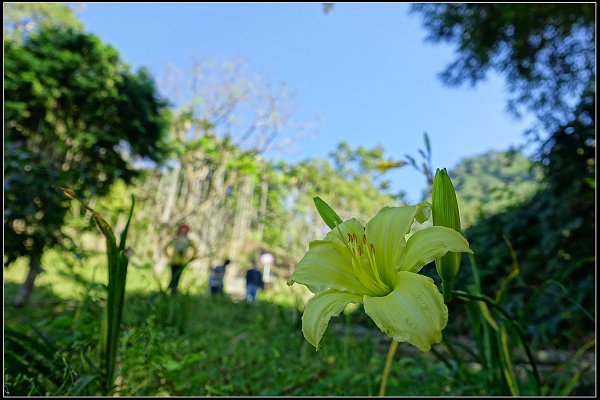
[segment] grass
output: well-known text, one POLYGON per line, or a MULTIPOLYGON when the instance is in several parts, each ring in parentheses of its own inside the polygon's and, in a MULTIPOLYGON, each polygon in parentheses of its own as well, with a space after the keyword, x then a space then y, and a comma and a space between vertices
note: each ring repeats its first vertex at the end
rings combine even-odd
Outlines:
MULTIPOLYGON (((182 277, 181 293, 174 298, 159 288, 166 287, 167 273, 157 278, 152 270, 129 267, 121 340, 118 355, 114 393, 123 396, 219 396, 287 395, 306 396, 321 395, 368 396, 377 394, 387 351, 387 339, 362 312, 355 312, 332 319, 323 339, 323 348, 318 352, 304 340, 301 330, 301 314, 295 305, 298 300, 292 290, 283 284, 273 291, 259 294, 259 303, 255 306, 233 300, 227 296, 215 298, 208 296, 204 281, 189 269, 182 277)), ((35 338, 36 330, 59 351, 64 362, 63 382, 45 380, 33 369, 19 375, 5 369, 5 389, 12 395, 97 395, 102 391, 94 377, 102 310, 105 299, 106 269, 103 255, 94 256, 83 265, 72 266, 68 256, 51 250, 45 257, 46 272, 40 275, 31 303, 25 308, 13 308, 11 301, 24 274, 23 265, 15 264, 5 271, 5 325, 35 338)), ((414 352, 407 344, 400 344, 388 381, 386 395, 417 396, 451 394, 452 377, 447 368, 429 353, 414 352)))
MULTIPOLYGON (((306 293, 279 281, 271 290, 259 293, 259 303, 253 306, 228 296, 210 298, 206 285, 207 276, 188 268, 182 275, 179 296, 173 297, 164 291, 170 278, 168 270, 157 276, 151 267, 138 265, 132 261, 128 271, 121 337, 117 354, 114 395, 124 396, 377 396, 390 341, 358 307, 332 319, 322 341, 323 347, 318 353, 303 337, 301 330, 301 306, 306 293)), ((98 378, 102 310, 105 304, 107 279, 106 254, 99 252, 82 261, 64 252, 52 250, 45 254, 43 261, 46 271, 39 276, 30 303, 22 308, 15 308, 11 303, 26 274, 25 260, 20 260, 4 270, 5 376, 5 395, 68 396, 102 394, 102 388, 98 378), (6 354, 18 356, 16 360, 7 358, 6 354)), ((461 370, 452 357, 447 365, 435 358, 433 352, 423 353, 402 342, 393 360, 386 391, 386 396, 450 396, 491 395, 488 376, 474 364, 466 363, 461 370), (468 374, 469 380, 459 380, 461 374, 468 374)), ((543 373, 543 394, 555 393, 546 385, 572 387, 571 395, 588 395, 596 390, 594 368, 584 371, 573 366, 581 355, 575 355, 565 364, 543 373)), ((443 336, 449 340, 462 339, 457 323, 466 317, 455 308, 443 336)), ((443 343, 431 347, 439 353, 446 351, 443 343)))

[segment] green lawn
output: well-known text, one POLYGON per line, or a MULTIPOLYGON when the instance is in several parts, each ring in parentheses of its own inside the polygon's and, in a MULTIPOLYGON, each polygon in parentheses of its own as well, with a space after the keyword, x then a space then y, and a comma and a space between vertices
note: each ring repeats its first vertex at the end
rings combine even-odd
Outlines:
MULTIPOLYGON (((299 301, 293 290, 282 284, 277 291, 261 293, 256 307, 227 297, 209 297, 203 281, 189 270, 182 277, 181 294, 174 298, 158 289, 167 285, 168 273, 157 279, 152 270, 130 267, 116 378, 118 394, 134 396, 277 395, 377 395, 389 341, 360 310, 332 319, 318 352, 304 340, 301 330, 301 313, 294 304, 299 301)), ((99 284, 107 281, 102 257, 94 258, 86 265, 79 265, 69 269, 58 252, 49 252, 45 259, 46 271, 39 276, 31 301, 25 308, 14 308, 11 301, 26 271, 19 262, 5 270, 5 326, 41 342, 59 356, 59 361, 41 360, 56 370, 50 378, 32 366, 21 371, 5 369, 5 390, 10 395, 94 395, 99 393, 92 376, 98 362, 101 314, 104 292, 99 284)), ((429 353, 420 353, 406 344, 401 344, 388 381, 387 395, 444 395, 461 393, 462 388, 451 388, 453 374, 429 353)))

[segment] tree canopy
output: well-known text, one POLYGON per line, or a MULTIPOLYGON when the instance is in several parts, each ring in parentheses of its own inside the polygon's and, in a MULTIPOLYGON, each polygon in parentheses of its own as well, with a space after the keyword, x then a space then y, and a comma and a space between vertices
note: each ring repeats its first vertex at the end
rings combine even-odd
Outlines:
POLYGON ((82 193, 104 195, 116 179, 121 178, 126 182, 137 174, 133 163, 138 156, 160 161, 164 153, 162 143, 167 125, 166 102, 158 97, 153 80, 144 69, 132 73, 114 48, 103 43, 95 36, 64 27, 44 28, 26 37, 24 42, 6 40, 4 73, 5 91, 4 125, 5 135, 5 263, 9 263, 17 257, 28 254, 33 258, 40 258, 45 246, 55 246, 63 236, 61 230, 68 204, 63 195, 49 185, 60 185, 82 193))
MULTIPOLYGON (((594 197, 595 179, 595 5, 590 3, 539 4, 416 4, 412 10, 423 15, 425 28, 429 31, 429 41, 456 43, 456 58, 440 76, 448 85, 475 84, 485 79, 489 71, 494 71, 505 77, 512 97, 507 105, 510 110, 528 109, 537 116, 540 125, 548 134, 547 138, 539 141, 536 157, 542 172, 542 184, 533 196, 524 198, 510 207, 485 215, 466 230, 478 259, 482 260, 481 275, 485 287, 497 287, 504 274, 498 274, 512 264, 510 253, 501 238, 505 235, 511 242, 521 267, 520 292, 511 297, 512 305, 536 337, 557 343, 574 335, 584 337, 593 327, 595 255, 594 243, 595 221, 594 197), (577 327, 580 331, 564 330, 567 324, 577 327)), ((504 182, 504 191, 508 193, 523 185, 512 180, 504 182)), ((467 189, 466 181, 478 182, 482 175, 457 182, 460 191, 467 189)))
POLYGON ((531 160, 516 150, 503 152, 491 151, 481 155, 464 159, 455 167, 450 172, 457 195, 461 214, 461 226, 465 229, 477 222, 482 218, 505 211, 509 207, 514 206, 530 199, 537 191, 541 182, 541 168, 531 160))
POLYGON ((83 30, 83 23, 75 16, 75 12, 78 6, 73 3, 68 4, 52 3, 3 3, 3 14, 4 39, 18 42, 22 42, 29 34, 37 32, 40 29, 59 26, 79 30, 83 30))
POLYGON ((579 98, 595 75, 595 5, 591 3, 533 4, 470 4, 453 3, 449 4, 414 4, 412 10, 422 15, 425 27, 429 32, 428 40, 435 42, 449 42, 457 44, 456 59, 439 75, 445 83, 453 86, 469 83, 473 85, 485 79, 490 71, 496 71, 507 79, 508 89, 513 96, 509 101, 508 108, 517 114, 521 106, 527 108, 538 116, 546 128, 555 129, 569 120, 579 98))
POLYGON ((511 241, 521 267, 521 290, 510 298, 512 305, 531 327, 537 327, 530 333, 538 339, 558 343, 562 340, 569 340, 576 327, 581 338, 593 330, 595 255, 595 143, 595 90, 590 88, 582 100, 572 121, 560 127, 543 146, 543 186, 530 199, 517 203, 501 212, 485 216, 465 231, 479 260, 486 260, 482 272, 482 282, 489 287, 496 287, 502 275, 497 271, 506 271, 511 262, 510 253, 502 241, 503 234, 511 241))

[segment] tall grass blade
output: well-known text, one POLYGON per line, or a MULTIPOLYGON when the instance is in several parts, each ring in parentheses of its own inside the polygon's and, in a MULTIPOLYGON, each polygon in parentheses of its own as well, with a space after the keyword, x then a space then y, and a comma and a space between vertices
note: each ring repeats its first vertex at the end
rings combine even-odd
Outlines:
POLYGON ((514 371, 513 365, 509 348, 508 343, 508 337, 506 327, 502 324, 499 331, 497 334, 498 344, 498 348, 500 355, 500 361, 502 368, 503 374, 510 391, 513 396, 519 396, 519 388, 517 380, 514 371))
POLYGON ((103 311, 101 346, 102 355, 101 360, 102 384, 104 392, 108 395, 113 391, 117 349, 124 303, 124 297, 128 262, 128 258, 125 248, 127 235, 135 202, 132 194, 132 202, 126 226, 120 237, 120 243, 117 247, 116 239, 112 229, 103 217, 88 205, 71 190, 56 186, 54 186, 73 198, 77 200, 91 212, 98 227, 106 239, 108 268, 108 281, 106 305, 103 311))
POLYGON ((502 237, 506 244, 510 252, 512 260, 512 267, 510 272, 505 278, 496 294, 496 303, 500 304, 503 300, 510 283, 520 272, 520 267, 516 257, 516 254, 511 243, 507 237, 503 235, 502 237))

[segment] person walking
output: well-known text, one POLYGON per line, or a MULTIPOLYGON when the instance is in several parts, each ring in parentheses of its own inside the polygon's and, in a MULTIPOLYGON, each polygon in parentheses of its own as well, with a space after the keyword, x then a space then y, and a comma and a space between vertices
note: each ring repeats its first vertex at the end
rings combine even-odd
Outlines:
POLYGON ((168 287, 173 295, 176 294, 181 275, 186 265, 196 257, 197 250, 190 238, 187 236, 190 230, 189 226, 185 224, 180 224, 176 237, 167 243, 164 249, 165 255, 170 258, 169 262, 171 270, 171 280, 168 287), (190 250, 192 254, 190 256, 190 250))
POLYGON ((256 267, 255 261, 253 259, 251 268, 247 270, 246 275, 246 295, 245 300, 249 303, 256 304, 256 297, 259 289, 264 289, 264 284, 261 271, 256 267))
POLYGON ((210 273, 208 285, 209 285, 211 295, 222 294, 223 292, 223 285, 224 287, 223 281, 226 270, 227 265, 230 263, 230 259, 225 259, 223 263, 212 268, 210 273))

